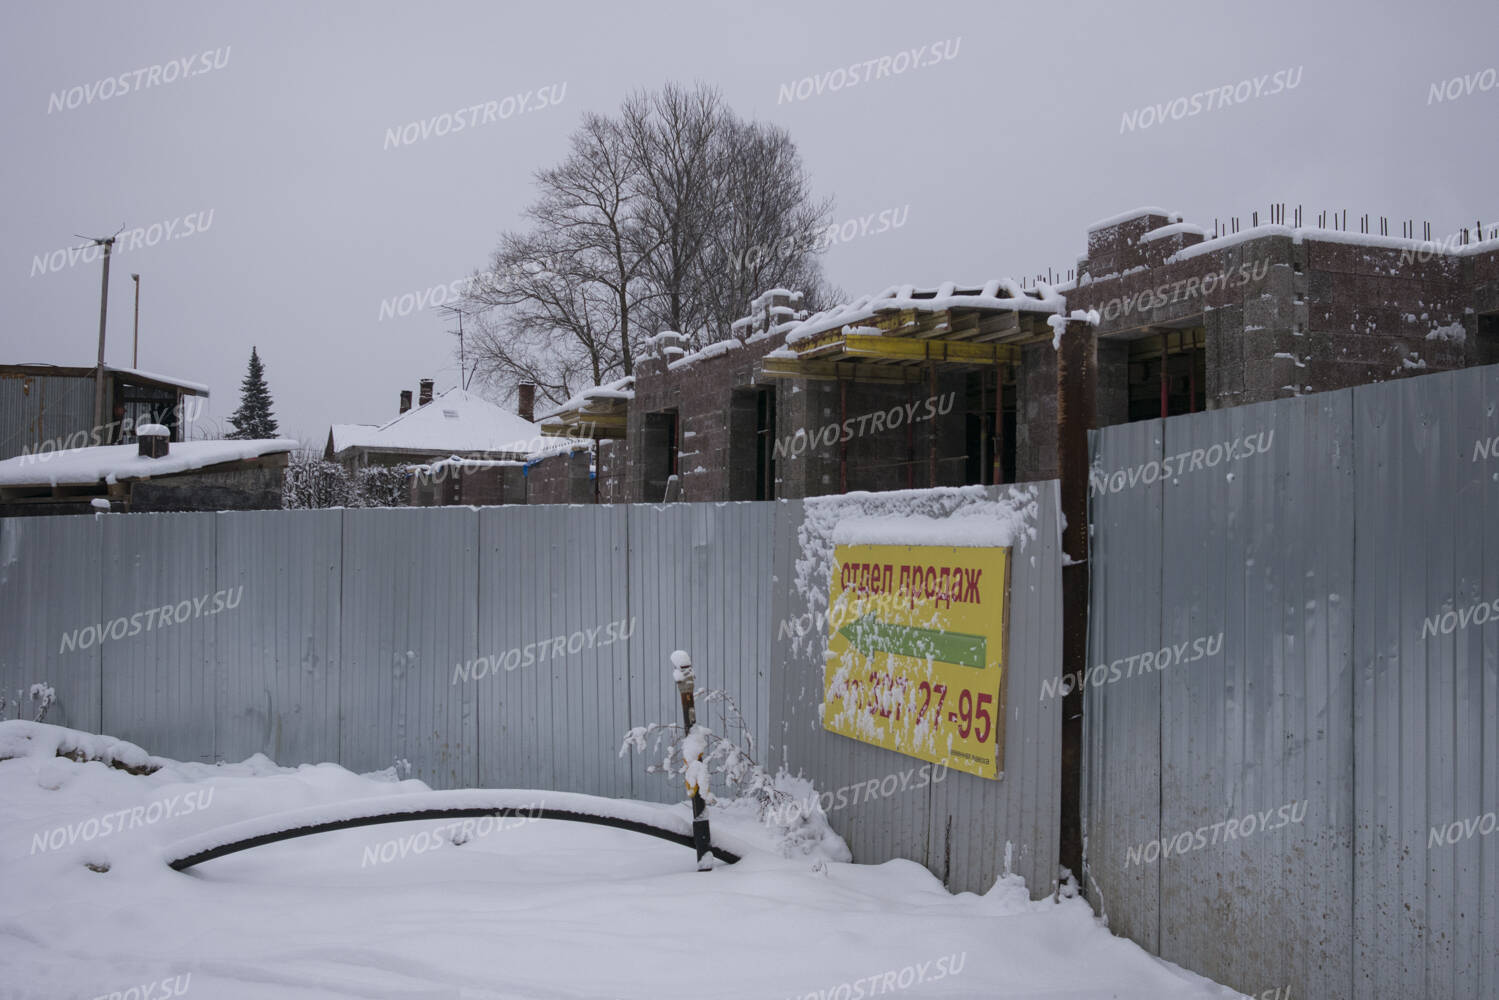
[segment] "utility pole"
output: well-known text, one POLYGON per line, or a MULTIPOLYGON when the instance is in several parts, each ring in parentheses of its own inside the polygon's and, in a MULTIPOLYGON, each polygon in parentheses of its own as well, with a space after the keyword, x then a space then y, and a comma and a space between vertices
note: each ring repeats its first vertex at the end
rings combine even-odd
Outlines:
POLYGON ((466 390, 468 386, 468 380, 466 374, 466 367, 462 321, 463 317, 469 314, 456 307, 448 305, 441 305, 440 308, 455 314, 458 318, 458 329, 457 333, 460 343, 460 388, 466 390))
POLYGON ((109 238, 78 237, 104 247, 101 292, 100 317, 97 361, 95 377, 94 426, 96 430, 103 426, 105 344, 109 266, 112 246, 119 233, 123 227, 109 238))
POLYGON ((138 343, 139 321, 140 287, 140 275, 133 272, 131 276, 135 286, 134 319, 133 350, 132 355, 132 368, 138 368, 138 343))

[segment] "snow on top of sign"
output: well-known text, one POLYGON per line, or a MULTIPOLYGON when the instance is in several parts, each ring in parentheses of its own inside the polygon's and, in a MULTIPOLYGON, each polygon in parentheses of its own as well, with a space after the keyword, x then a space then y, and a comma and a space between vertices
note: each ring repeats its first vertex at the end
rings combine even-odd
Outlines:
POLYGON ((1180 214, 1152 206, 1145 206, 1132 209, 1089 224, 1086 228, 1088 232, 1109 227, 1144 215, 1153 215, 1166 217, 1173 223, 1179 223, 1183 220, 1180 214))
POLYGON ((137 437, 144 436, 161 436, 170 437, 171 432, 169 428, 164 425, 155 423, 140 424, 136 426, 135 431, 137 437))
POLYGON ((256 458, 299 448, 301 444, 293 438, 196 441, 172 443, 167 454, 158 458, 142 457, 137 444, 87 447, 19 456, 0 461, 0 485, 92 485, 102 480, 108 483, 181 473, 223 463, 256 458))
POLYGON ((1180 234, 1193 235, 1206 237, 1206 230, 1197 225, 1183 222, 1179 222, 1149 231, 1140 238, 1141 243, 1150 242, 1180 234))
MULTIPOLYGON (((1037 499, 1035 488, 1015 486, 1000 487, 999 499, 989 499, 992 487, 969 486, 875 493, 859 492, 805 499, 803 520, 798 529, 799 556, 795 564, 793 584, 802 604, 815 619, 828 611, 828 585, 837 544, 900 544, 966 547, 1012 545, 1021 550, 1036 537, 1037 499)), ((821 629, 792 636, 792 653, 805 643, 815 650, 827 642, 821 629)))
POLYGON ((1032 487, 1013 488, 998 499, 978 499, 939 514, 921 513, 919 504, 916 513, 874 513, 845 516, 832 528, 833 545, 918 545, 964 547, 1022 547, 1036 536, 1037 494, 1032 487))
POLYGON ((881 311, 892 310, 941 311, 949 309, 971 308, 1052 313, 1064 308, 1065 302, 1050 285, 1042 282, 1030 293, 1011 279, 992 279, 979 287, 959 287, 956 283, 946 282, 935 288, 920 289, 912 285, 892 286, 874 295, 868 295, 813 315, 800 323, 786 335, 786 345, 792 345, 844 327, 862 325, 881 311))

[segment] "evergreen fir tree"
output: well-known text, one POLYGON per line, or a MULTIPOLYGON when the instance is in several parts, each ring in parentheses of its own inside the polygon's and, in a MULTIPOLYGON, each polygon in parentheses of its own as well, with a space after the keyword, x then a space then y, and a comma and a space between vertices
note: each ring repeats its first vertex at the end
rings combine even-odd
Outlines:
POLYGON ((264 379, 264 368, 253 345, 248 370, 241 384, 241 405, 228 419, 234 429, 227 437, 231 439, 260 439, 278 437, 278 425, 272 413, 272 400, 264 379))

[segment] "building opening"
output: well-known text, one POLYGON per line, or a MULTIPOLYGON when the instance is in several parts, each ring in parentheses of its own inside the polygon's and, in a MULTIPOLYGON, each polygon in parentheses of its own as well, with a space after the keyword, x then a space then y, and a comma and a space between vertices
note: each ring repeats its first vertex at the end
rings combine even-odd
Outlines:
POLYGON ((775 498, 775 470, 774 447, 776 428, 775 387, 751 386, 733 390, 729 414, 729 460, 728 464, 729 498, 733 500, 769 500, 775 498))
POLYGON ((643 441, 642 471, 644 478, 644 495, 647 502, 661 502, 665 499, 668 478, 678 474, 678 422, 676 409, 646 414, 643 441))
POLYGON ((1013 366, 1007 364, 997 369, 1002 373, 996 390, 996 372, 985 370, 970 373, 967 379, 967 410, 965 422, 965 447, 964 484, 992 485, 1014 482, 1016 457, 1016 388, 1014 380, 1013 366))
POLYGON ((1206 356, 1204 327, 1193 327, 1152 333, 1130 342, 1129 357, 1129 421, 1135 421, 1195 412, 1206 408, 1206 356))

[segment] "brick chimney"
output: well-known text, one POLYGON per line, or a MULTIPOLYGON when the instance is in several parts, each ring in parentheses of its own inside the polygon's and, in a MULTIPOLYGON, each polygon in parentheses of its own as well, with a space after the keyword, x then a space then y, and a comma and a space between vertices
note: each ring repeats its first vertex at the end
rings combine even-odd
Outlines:
POLYGON ((170 430, 166 426, 158 424, 143 424, 136 427, 136 433, 138 440, 138 453, 139 457, 156 458, 164 457, 168 454, 169 446, 170 430))
POLYGON ((431 402, 433 398, 433 393, 434 379, 422 379, 419 383, 419 390, 418 405, 423 406, 431 402))
POLYGON ((535 387, 533 383, 526 382, 518 385, 518 414, 524 422, 534 423, 534 409, 535 387))
POLYGON ((403 414, 410 410, 412 406, 412 390, 402 390, 400 393, 400 406, 399 413, 403 414))

